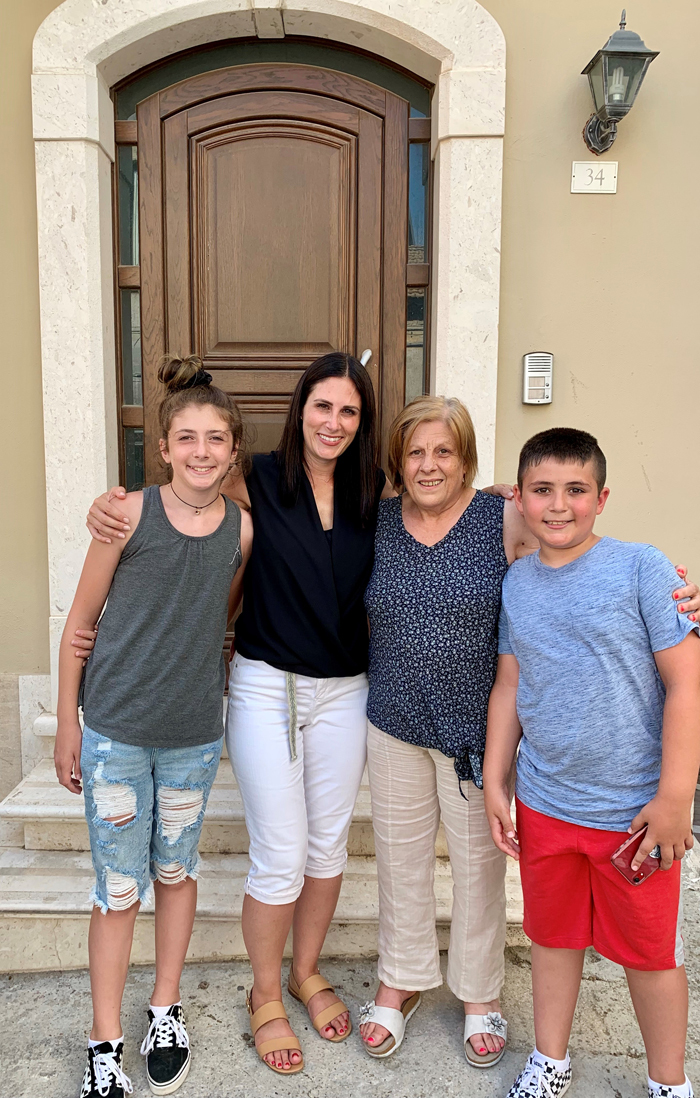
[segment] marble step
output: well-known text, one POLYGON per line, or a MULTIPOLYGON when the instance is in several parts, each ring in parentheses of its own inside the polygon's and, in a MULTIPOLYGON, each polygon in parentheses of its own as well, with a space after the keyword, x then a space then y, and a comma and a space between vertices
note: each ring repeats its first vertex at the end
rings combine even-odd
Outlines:
MULTIPOLYGON (((91 908, 88 897, 94 879, 89 855, 83 852, 11 849, 0 850, 0 972, 81 968, 87 966, 87 929, 91 908)), ((187 960, 210 961, 236 959, 246 956, 239 923, 248 859, 242 855, 205 854, 202 858, 197 917, 187 960)), ((324 947, 325 956, 373 956, 376 952, 377 912, 378 908, 375 860, 369 857, 350 857, 345 874, 338 907, 324 947)), ((448 944, 452 883, 448 860, 438 858, 435 881, 438 930, 441 949, 448 944)), ((510 861, 507 879, 509 945, 522 944, 522 899, 517 867, 510 861)), ((144 910, 137 918, 132 960, 136 965, 154 962, 153 911, 144 910)))
MULTIPOLYGON (((70 792, 58 784, 52 759, 42 759, 32 771, 0 804, 0 846, 23 846, 29 850, 88 851, 89 847, 87 826, 85 822, 83 797, 70 792)), ((200 843, 201 853, 244 854, 248 849, 248 839, 241 796, 227 760, 222 760, 208 802, 200 843)), ((373 856, 374 850, 369 787, 363 782, 357 799, 348 842, 349 854, 356 856, 373 856)), ((447 851, 444 833, 441 826, 436 845, 438 856, 446 856, 447 851)))
MULTIPOLYGON (((43 757, 52 757, 57 727, 57 718, 55 713, 45 710, 35 720, 32 729, 33 735, 39 739, 41 746, 39 753, 43 757)), ((228 697, 224 695, 223 702, 223 724, 225 725, 228 697)), ((227 758, 226 742, 224 741, 222 753, 222 758, 227 758)), ((80 718, 82 726, 82 714, 80 718)))

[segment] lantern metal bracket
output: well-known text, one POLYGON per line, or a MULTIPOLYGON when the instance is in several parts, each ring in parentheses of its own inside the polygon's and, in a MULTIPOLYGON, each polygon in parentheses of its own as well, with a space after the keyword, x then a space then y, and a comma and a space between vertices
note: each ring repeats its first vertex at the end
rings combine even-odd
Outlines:
POLYGON ((587 147, 594 155, 598 156, 610 149, 617 136, 617 123, 613 121, 606 123, 602 122, 596 114, 592 114, 583 129, 583 138, 587 147))
POLYGON ((618 123, 625 117, 632 107, 650 64, 658 55, 658 51, 650 50, 637 33, 627 30, 625 9, 623 9, 618 30, 612 34, 603 48, 598 51, 583 70, 583 75, 588 76, 590 89, 596 111, 588 120, 583 130, 583 139, 588 149, 597 156, 608 151, 616 139, 618 123))

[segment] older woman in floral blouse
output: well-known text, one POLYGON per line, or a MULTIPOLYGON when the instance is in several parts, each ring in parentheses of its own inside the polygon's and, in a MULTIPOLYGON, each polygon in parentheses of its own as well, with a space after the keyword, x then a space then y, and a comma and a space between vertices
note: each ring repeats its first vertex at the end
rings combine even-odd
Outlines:
MULTIPOLYGON (((503 576, 513 559, 536 549, 512 501, 477 490, 471 485, 477 468, 476 440, 470 415, 460 400, 428 396, 412 401, 392 424, 389 452, 390 476, 401 495, 379 503, 374 568, 365 597, 370 626, 368 761, 379 885, 379 993, 360 1013, 365 1050, 374 1057, 390 1057, 401 1045, 407 1020, 419 1005, 421 992, 442 984, 435 920, 435 841, 441 816, 444 824, 454 883, 452 923, 447 970, 447 984, 465 1006, 464 1050, 468 1062, 479 1069, 494 1065, 503 1056, 507 1027, 498 1002, 504 975, 505 913, 505 858, 492 843, 484 809, 482 777, 487 707, 497 661, 497 625, 503 576)), ((700 602, 696 586, 681 593, 694 595, 684 609, 694 610, 700 602)))

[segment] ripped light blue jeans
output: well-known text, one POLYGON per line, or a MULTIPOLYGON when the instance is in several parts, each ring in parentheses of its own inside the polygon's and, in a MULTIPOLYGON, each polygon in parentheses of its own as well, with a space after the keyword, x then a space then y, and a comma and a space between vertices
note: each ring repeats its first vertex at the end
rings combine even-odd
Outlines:
POLYGON ((152 897, 152 880, 167 884, 179 883, 187 877, 196 878, 199 863, 198 846, 204 814, 221 755, 223 737, 209 744, 183 748, 158 748, 129 745, 103 736, 86 726, 83 733, 81 760, 86 812, 96 884, 89 899, 105 913, 109 910, 125 910, 136 902, 147 903, 152 897))

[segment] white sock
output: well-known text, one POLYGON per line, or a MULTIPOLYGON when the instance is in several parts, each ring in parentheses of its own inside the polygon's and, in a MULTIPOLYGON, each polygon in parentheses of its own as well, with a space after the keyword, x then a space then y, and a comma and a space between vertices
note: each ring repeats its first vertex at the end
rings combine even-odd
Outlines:
MULTIPOLYGON (((115 1052, 120 1042, 124 1041, 123 1035, 115 1039, 113 1039, 108 1043, 111 1043, 115 1052)), ((104 1041, 89 1039, 88 1046, 89 1048, 93 1048, 100 1044, 106 1043, 104 1041)))
POLYGON ((664 1086, 674 1098, 693 1098, 693 1092, 691 1083, 686 1075, 684 1084, 676 1085, 663 1084, 655 1081, 648 1077, 648 1087, 655 1093, 660 1093, 661 1087, 664 1086))
POLYGON ((155 1020, 159 1020, 166 1015, 173 1005, 182 1005, 180 999, 177 1003, 164 1006, 155 1006, 149 1003, 149 1008, 153 1014, 155 1020))
POLYGON ((532 1055, 534 1062, 543 1067, 547 1064, 553 1065, 557 1071, 562 1072, 567 1070, 570 1066, 570 1059, 568 1049, 566 1056, 563 1060, 557 1060, 551 1057, 546 1056, 540 1052, 535 1048, 532 1055))

